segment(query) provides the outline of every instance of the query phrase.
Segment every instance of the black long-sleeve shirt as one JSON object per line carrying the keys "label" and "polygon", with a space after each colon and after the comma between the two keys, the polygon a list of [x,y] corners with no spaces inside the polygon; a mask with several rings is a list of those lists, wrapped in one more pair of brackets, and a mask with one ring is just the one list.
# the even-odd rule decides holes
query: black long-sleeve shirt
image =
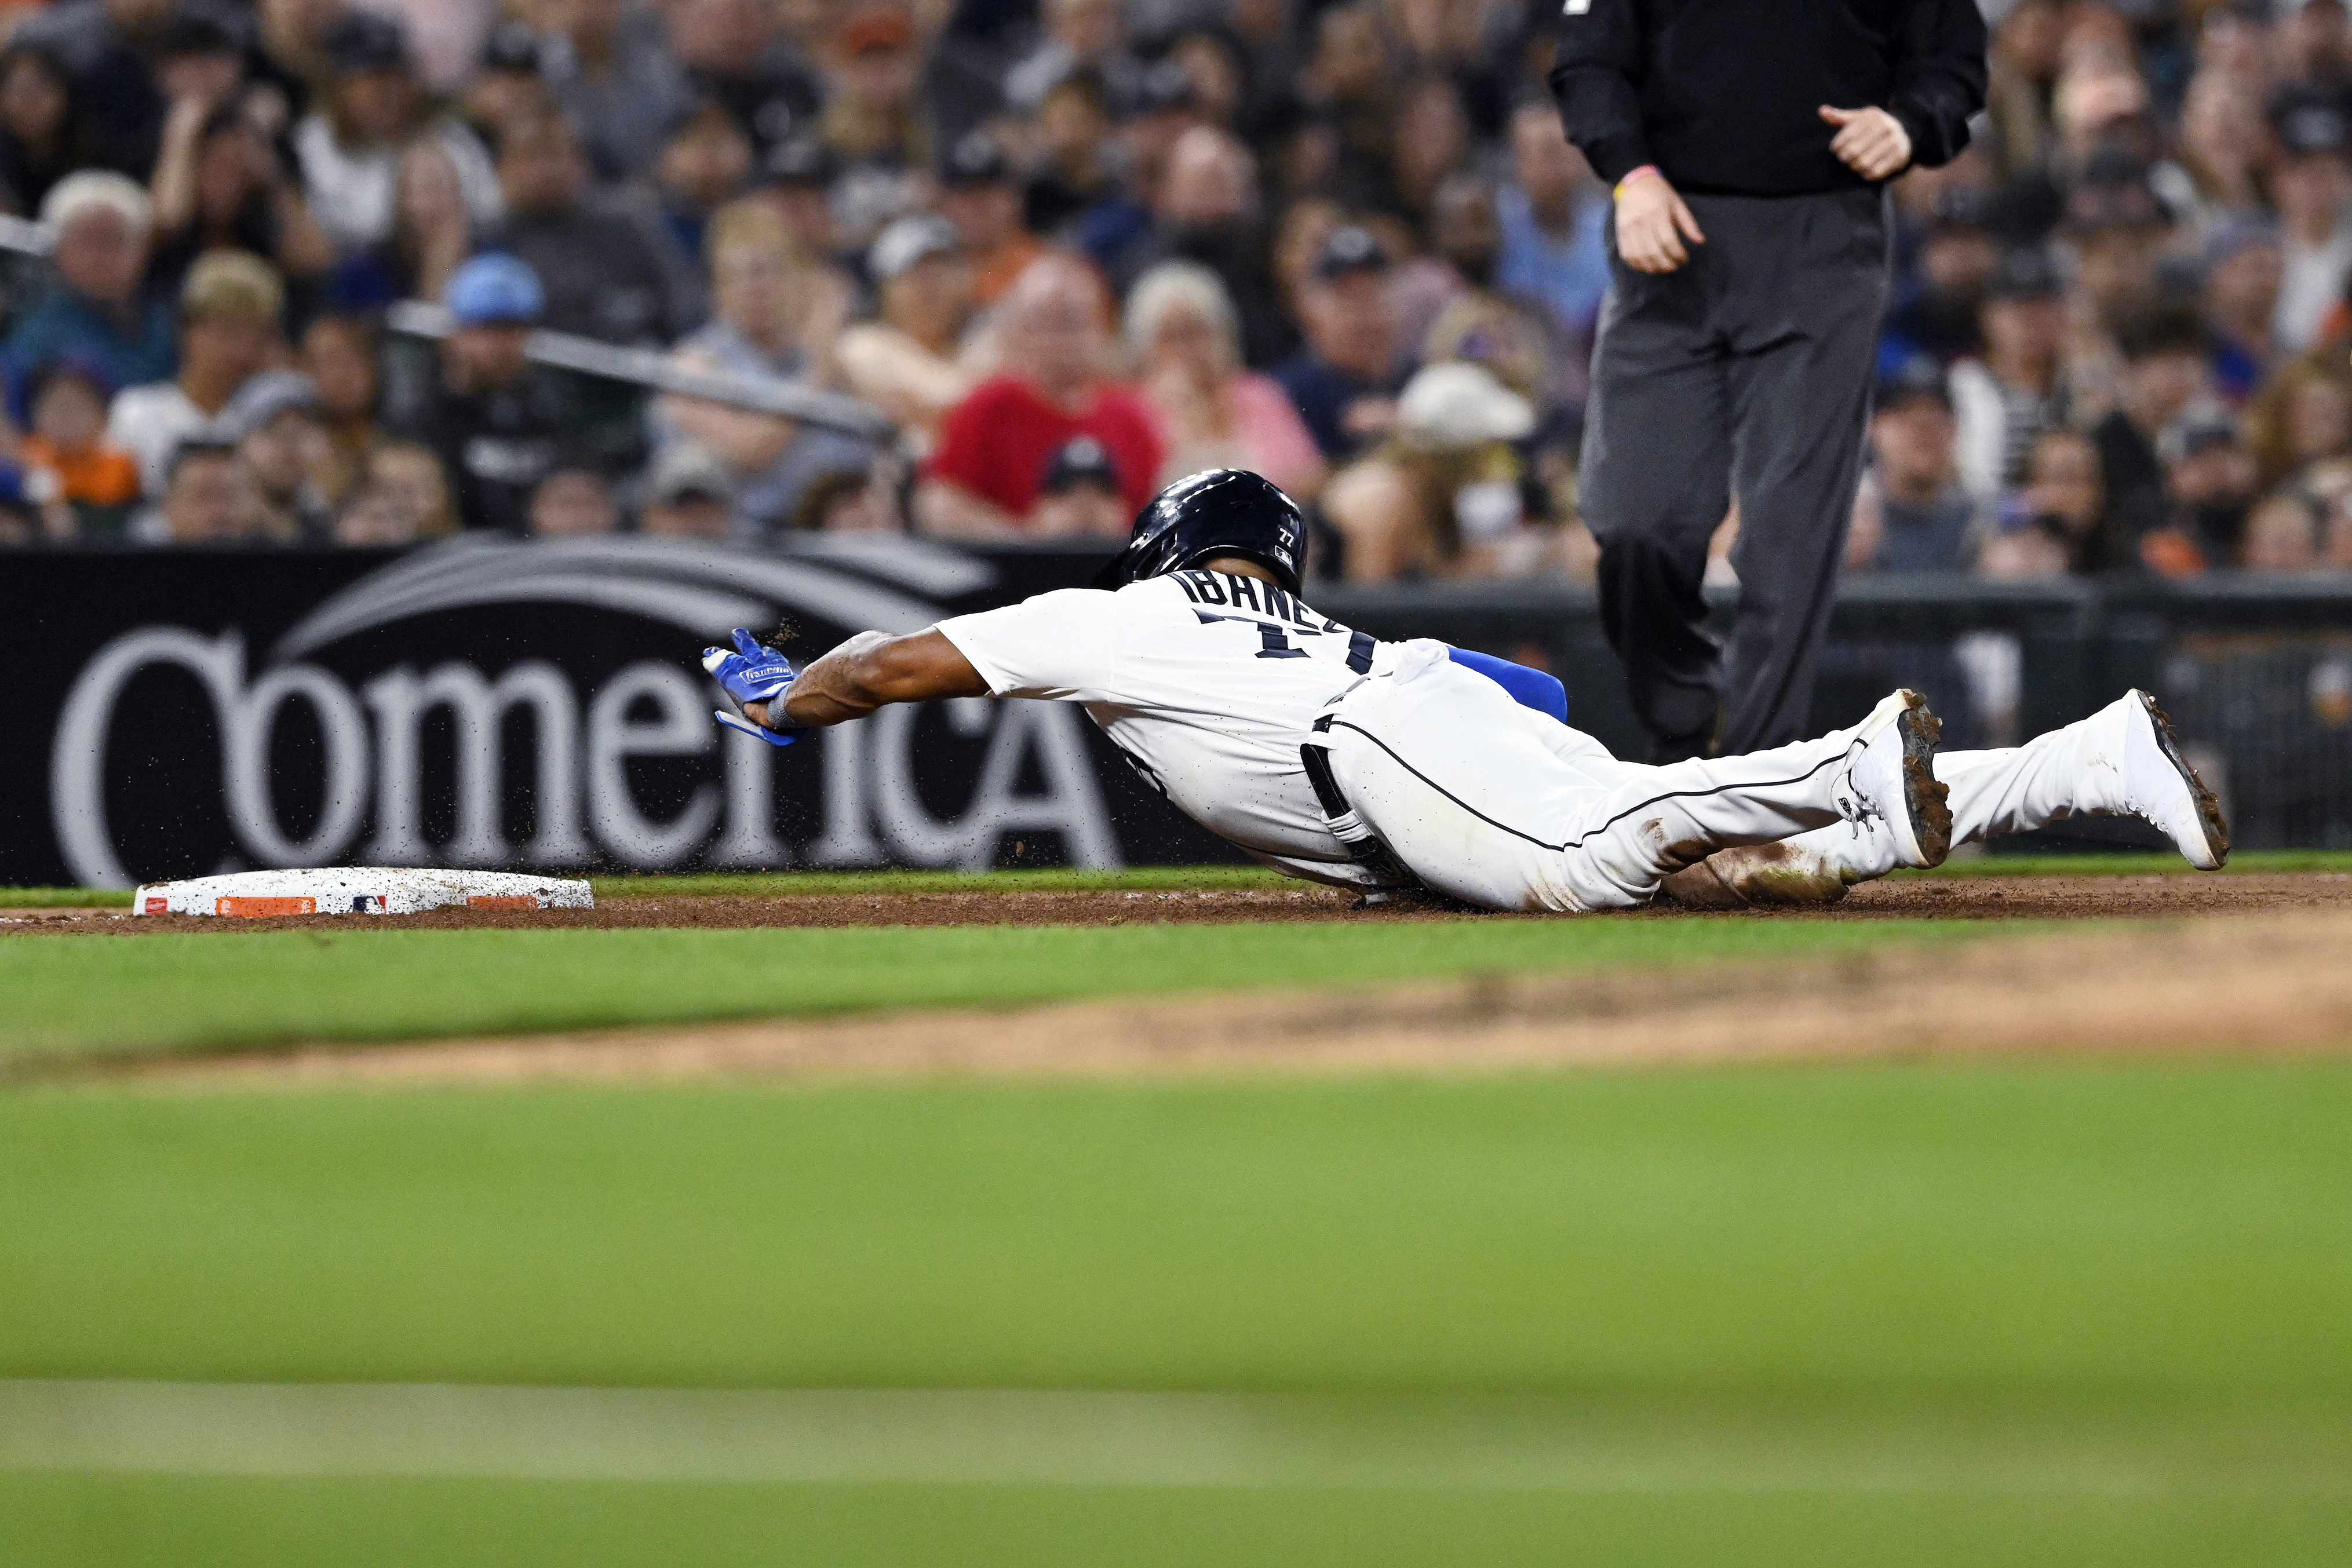
{"label": "black long-sleeve shirt", "polygon": [[1868,184],[1829,151],[1836,129],[1819,118],[1820,107],[1887,109],[1911,136],[1915,164],[1940,166],[1968,145],[1967,120],[1985,103],[1987,36],[1977,0],[1566,0],[1556,65],[1549,78],[1569,140],[1580,148],[1600,177],[1612,184],[1635,167],[1654,163],[1679,190],[1719,194],[1790,195],[1866,187]]}

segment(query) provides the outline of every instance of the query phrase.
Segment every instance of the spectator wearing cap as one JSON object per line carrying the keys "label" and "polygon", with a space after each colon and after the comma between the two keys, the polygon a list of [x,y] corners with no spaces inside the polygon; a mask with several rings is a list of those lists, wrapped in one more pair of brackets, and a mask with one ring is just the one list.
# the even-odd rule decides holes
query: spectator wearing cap
{"label": "spectator wearing cap", "polygon": [[1121,254],[1111,273],[1115,282],[1129,287],[1149,269],[1169,261],[1186,261],[1216,274],[1230,300],[1238,326],[1243,361],[1255,368],[1272,364],[1295,351],[1297,339],[1281,311],[1266,258],[1255,161],[1237,135],[1220,128],[1202,124],[1182,133],[1169,155],[1152,200],[1152,226]]}
{"label": "spectator wearing cap", "polygon": [[331,531],[332,509],[321,481],[330,454],[314,385],[298,372],[267,370],[250,378],[223,411],[217,424],[222,435],[234,442],[252,505],[260,513],[256,531],[282,542],[325,542]]}
{"label": "spectator wearing cap", "polygon": [[1192,79],[1175,62],[1162,60],[1142,71],[1122,106],[1117,132],[1118,178],[1095,203],[1081,213],[1070,227],[1069,237],[1102,268],[1114,268],[1119,256],[1147,233],[1153,218],[1152,204],[1176,145],[1187,132],[1202,125]]}
{"label": "spectator wearing cap", "polygon": [[177,443],[166,458],[162,487],[154,503],[133,519],[129,533],[135,542],[152,545],[193,546],[232,544],[255,539],[258,519],[233,446],[213,435],[202,434]]}
{"label": "spectator wearing cap", "polygon": [[665,447],[656,457],[646,478],[646,500],[639,518],[640,530],[648,535],[709,541],[728,540],[738,531],[737,492],[733,471],[724,458],[691,441],[677,441]]}
{"label": "spectator wearing cap", "polygon": [[2158,291],[2158,266],[2171,238],[2168,216],[2151,185],[2148,169],[2132,155],[2112,148],[2094,153],[2065,196],[2062,230],[2076,294],[2087,302],[2097,323],[2111,328],[2134,312],[2153,305]]}
{"label": "spectator wearing cap", "polygon": [[146,292],[144,282],[150,254],[152,207],[145,191],[121,174],[89,169],[68,176],[51,189],[40,215],[55,237],[51,258],[56,284],[28,310],[17,319],[0,345],[0,356],[11,375],[20,379],[40,365],[71,354],[89,357],[119,386],[168,378],[177,361],[169,307]]}
{"label": "spectator wearing cap", "polygon": [[1979,318],[1985,346],[1982,357],[1964,360],[1951,369],[1950,390],[1958,421],[1958,461],[1964,483],[1981,504],[1990,505],[2021,476],[2028,453],[2040,432],[2066,422],[2070,395],[2063,374],[2067,321],[2063,281],[2051,258],[2040,250],[2019,250],[2006,258],[1993,281]]}
{"label": "spectator wearing cap", "polygon": [[1257,472],[1302,504],[1314,499],[1327,475],[1320,451],[1279,383],[1246,368],[1241,358],[1234,310],[1217,275],[1193,262],[1162,262],[1139,280],[1128,298],[1125,323],[1127,345],[1167,453],[1158,480],[1163,483],[1208,468],[1233,467]]}
{"label": "spectator wearing cap", "polygon": [[913,19],[907,8],[892,0],[866,0],[849,10],[829,37],[824,53],[826,100],[817,121],[817,132],[847,170],[900,175],[927,168],[933,161],[930,130],[916,99],[923,68]]}
{"label": "spectator wearing cap", "polygon": [[2276,226],[2265,219],[2249,218],[2229,221],[2216,229],[2206,245],[2204,282],[2200,294],[2212,343],[2215,389],[2232,406],[2242,404],[2252,393],[2274,355],[2273,331],[2284,279],[2284,247]]}
{"label": "spectator wearing cap", "polygon": [[1870,428],[1870,466],[1857,502],[1855,526],[1849,539],[1845,561],[1848,570],[1907,573],[1963,571],[1972,560],[1977,508],[1960,483],[1956,456],[1957,427],[1943,370],[1924,354],[1904,363],[1877,384]]}
{"label": "spectator wearing cap", "polygon": [[1990,199],[1980,190],[1961,186],[1941,191],[1931,200],[1911,273],[1898,281],[1897,294],[1881,334],[1880,363],[1895,366],[1912,355],[1926,353],[1945,365],[1983,353],[1980,315],[2004,255],[2000,243],[1990,226]]}
{"label": "spectator wearing cap", "polygon": [[657,9],[620,0],[535,0],[529,14],[540,35],[542,81],[558,105],[580,130],[587,153],[603,179],[625,180],[649,174],[677,117],[696,101],[667,45]]}
{"label": "spectator wearing cap", "polygon": [[403,152],[416,138],[437,143],[455,171],[466,209],[477,228],[493,222],[501,209],[498,181],[488,155],[472,132],[452,119],[431,113],[400,23],[371,10],[346,10],[327,30],[322,44],[333,71],[324,107],[303,117],[293,136],[310,214],[337,246],[352,249],[380,244],[395,227],[395,191]]}
{"label": "spectator wearing cap", "polygon": [[549,112],[556,107],[541,74],[541,46],[528,23],[511,19],[492,26],[484,37],[478,64],[462,83],[458,99],[464,118],[486,147],[496,148],[508,123],[523,117]]}
{"label": "spectator wearing cap", "polygon": [[1423,367],[1403,388],[1393,426],[1378,447],[1332,476],[1322,498],[1322,511],[1342,542],[1341,572],[1347,581],[1365,583],[1520,575],[1543,565],[1552,540],[1528,526],[1523,510],[1519,467],[1509,447],[1535,428],[1534,408],[1478,365],[1450,363]]}
{"label": "spectator wearing cap", "polygon": [[1609,279],[1605,233],[1610,204],[1580,153],[1560,135],[1556,111],[1548,104],[1529,100],[1515,110],[1509,124],[1510,179],[1497,195],[1502,243],[1496,265],[1496,281],[1505,290],[1541,305],[1559,330],[1586,338],[1593,328]]}
{"label": "spectator wearing cap", "polygon": [[2135,542],[2166,521],[2170,506],[2157,446],[2162,432],[2185,417],[2217,412],[2211,383],[2210,335],[2193,307],[2165,303],[2128,316],[2118,327],[2116,339],[2123,363],[2116,405],[2091,431],[2101,469],[2105,522],[2101,537],[2117,548],[2083,553],[2084,570],[2103,570],[2127,563]]}
{"label": "spectator wearing cap", "polygon": [[1369,230],[1351,225],[1334,229],[1324,243],[1298,301],[1307,348],[1270,373],[1284,387],[1327,460],[1337,463],[1384,432],[1394,413],[1397,323],[1388,290],[1389,255]]}
{"label": "spectator wearing cap", "polygon": [[1153,492],[1162,456],[1150,412],[1138,395],[1108,380],[1106,293],[1096,272],[1076,258],[1053,253],[1032,265],[1001,305],[1003,373],[983,382],[947,416],[915,500],[917,520],[927,532],[961,537],[1017,536],[1029,531],[1043,475],[1054,452],[1076,436],[1093,436],[1111,454],[1129,509],[1139,511]]}
{"label": "spectator wearing cap", "polygon": [[172,453],[182,441],[215,431],[215,423],[245,383],[266,366],[282,345],[279,330],[285,301],[283,280],[268,263],[247,252],[221,249],[200,258],[189,271],[180,297],[180,363],[174,380],[129,386],[116,395],[110,416],[110,439],[139,458],[145,492],[152,498],[162,495]]}
{"label": "spectator wearing cap", "polygon": [[940,217],[920,215],[900,219],[883,231],[870,249],[866,268],[876,293],[876,317],[846,328],[838,343],[837,359],[845,385],[853,395],[879,407],[908,432],[919,449],[928,449],[948,412],[970,395],[979,382],[979,346],[966,342],[975,303],[972,269],[957,229]]}
{"label": "spectator wearing cap", "polygon": [[72,83],[65,68],[53,52],[44,47],[17,42],[0,49],[0,210],[28,218],[38,212],[50,188],[71,173],[89,164],[73,110]]}
{"label": "spectator wearing cap", "polygon": [[2173,510],[2168,524],[2144,536],[2138,542],[2138,555],[2145,565],[2168,577],[2184,577],[2235,564],[2243,538],[2245,522],[2259,491],[2259,469],[2234,421],[2227,417],[2205,417],[2179,422],[2165,432],[2158,445]]}
{"label": "spectator wearing cap", "polygon": [[537,276],[526,264],[509,255],[491,253],[471,258],[454,274],[444,300],[453,323],[439,347],[439,373],[388,413],[385,424],[393,432],[433,450],[451,481],[463,526],[523,533],[531,496],[554,469],[575,423],[573,413],[554,380],[535,374],[527,356],[528,337],[544,311],[544,294]]}
{"label": "spectator wearing cap", "polygon": [[1097,438],[1082,435],[1071,438],[1053,454],[1040,480],[1037,500],[1032,516],[1032,532],[1038,538],[1092,538],[1119,540],[1128,536],[1135,510],[1126,501],[1116,460]]}
{"label": "spectator wearing cap", "polygon": [[679,254],[697,261],[703,258],[706,228],[711,216],[743,192],[751,169],[752,147],[747,133],[716,101],[704,100],[687,109],[671,130],[656,167],[656,184],[667,233]]}
{"label": "spectator wearing cap", "polygon": [[[1579,479],[1583,517],[1601,544],[1601,614],[1657,762],[1775,747],[1811,733],[1811,688],[1859,477],[1878,326],[1886,300],[1893,232],[1884,183],[1917,165],[1942,166],[1962,152],[1986,93],[1986,26],[1976,0],[1903,0],[1876,6],[1866,26],[1846,0],[1701,7],[1662,0],[1593,0],[1563,12],[1551,84],[1567,133],[1615,193],[1615,269],[1596,339]],[[1727,643],[1702,630],[1706,545],[1732,506],[1741,523],[1732,559],[1742,590]]]}
{"label": "spectator wearing cap", "polygon": [[973,267],[973,293],[982,306],[994,305],[1032,261],[1044,253],[1045,246],[1023,223],[1023,196],[998,139],[985,131],[973,131],[956,142],[940,166],[939,211],[954,227]]}
{"label": "spectator wearing cap", "polygon": [[[811,308],[822,304],[823,275],[802,261],[772,209],[747,200],[722,210],[710,229],[714,319],[678,345],[677,361],[687,368],[808,384],[827,357],[826,342],[809,341]],[[686,438],[725,459],[733,472],[738,507],[751,526],[761,530],[786,527],[809,486],[824,474],[839,471],[865,472],[876,457],[868,443],[837,432],[705,400],[669,395],[656,404],[656,424],[667,445]]]}
{"label": "spectator wearing cap", "polygon": [[1061,235],[1097,204],[1115,198],[1117,185],[1115,121],[1109,89],[1098,72],[1078,68],[1050,87],[1030,120],[1031,163],[1024,193],[1025,226],[1041,235]]}
{"label": "spectator wearing cap", "polygon": [[176,290],[199,255],[216,248],[239,248],[270,259],[289,281],[318,278],[337,261],[333,244],[312,218],[299,184],[279,157],[278,148],[240,105],[213,101],[193,95],[173,98],[151,187],[158,238],[151,281],[160,290]]}
{"label": "spectator wearing cap", "polygon": [[154,163],[166,107],[150,60],[173,19],[173,0],[64,0],[28,16],[10,41],[40,48],[62,63],[72,83],[76,141],[91,166],[145,181]]}
{"label": "spectator wearing cap", "polygon": [[589,188],[590,172],[570,123],[555,113],[510,122],[500,145],[497,167],[505,216],[483,238],[483,244],[519,258],[532,269],[545,291],[543,327],[625,345],[668,344],[692,322],[697,286],[688,262],[651,215]]}
{"label": "spectator wearing cap", "polygon": [[1134,92],[1145,68],[1127,47],[1125,20],[1118,0],[1045,0],[1042,8],[1045,35],[1034,50],[1007,71],[1003,87],[1007,106],[1017,113],[1034,113],[1054,88],[1082,69],[1099,77],[1116,102]]}
{"label": "spectator wearing cap", "polygon": [[759,161],[752,181],[752,195],[774,209],[786,226],[799,249],[812,260],[832,266],[841,250],[831,206],[831,187],[839,172],[838,161],[822,140],[812,134],[792,137],[767,150]]}
{"label": "spectator wearing cap", "polygon": [[56,537],[100,538],[120,534],[142,492],[136,458],[106,438],[107,411],[115,390],[102,368],[87,357],[67,356],[35,372],[28,387],[28,430],[17,453],[26,471],[27,495],[51,513],[46,531]]}
{"label": "spectator wearing cap", "polygon": [[677,0],[665,10],[670,52],[684,69],[688,89],[700,97],[716,98],[742,124],[761,152],[810,128],[823,100],[820,81],[807,62],[776,26],[774,16],[763,0]]}
{"label": "spectator wearing cap", "polygon": [[2347,118],[2339,98],[2302,92],[2284,96],[2272,110],[2279,153],[2269,174],[2269,191],[2279,214],[2282,242],[2282,279],[2273,321],[2274,343],[2281,353],[2297,353],[2315,343],[2326,315],[2343,296],[2347,277],[2352,277],[2352,162],[2347,162]]}
{"label": "spectator wearing cap", "polygon": [[[157,87],[167,105],[163,135],[168,140],[173,117],[200,123],[212,110],[226,107],[243,108],[249,27],[244,18],[218,0],[180,0],[159,31],[151,50]],[[254,123],[268,135],[267,121],[257,117]]]}

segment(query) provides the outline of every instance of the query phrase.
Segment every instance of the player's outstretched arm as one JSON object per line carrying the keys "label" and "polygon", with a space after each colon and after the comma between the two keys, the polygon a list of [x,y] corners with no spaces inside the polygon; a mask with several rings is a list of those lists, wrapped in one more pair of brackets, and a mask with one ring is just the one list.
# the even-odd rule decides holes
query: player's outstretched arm
{"label": "player's outstretched arm", "polygon": [[[865,717],[886,704],[987,695],[988,684],[957,647],[936,628],[897,637],[873,631],[858,634],[815,661],[782,693],[783,721],[772,728],[822,727]],[[768,723],[774,716],[771,703],[766,713],[752,713],[755,721]]]}
{"label": "player's outstretched arm", "polygon": [[987,694],[987,683],[956,646],[934,628],[899,637],[873,631],[858,634],[821,658],[765,699],[754,697],[741,704],[745,716],[762,728],[781,731],[833,725],[866,716],[886,704]]}

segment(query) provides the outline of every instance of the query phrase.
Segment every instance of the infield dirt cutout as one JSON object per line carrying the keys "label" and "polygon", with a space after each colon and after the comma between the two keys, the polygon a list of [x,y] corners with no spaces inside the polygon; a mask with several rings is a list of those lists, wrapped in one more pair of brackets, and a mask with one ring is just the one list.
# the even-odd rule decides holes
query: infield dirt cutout
{"label": "infield dirt cutout", "polygon": [[[1003,1010],[964,1009],[447,1040],[378,1047],[340,1047],[124,1068],[127,1076],[221,1086],[353,1082],[633,1081],[721,1076],[799,1077],[1504,1070],[1517,1068],[1961,1056],[2332,1052],[2352,1047],[2352,878],[2173,878],[1889,883],[1861,889],[1832,916],[2171,916],[2060,933],[1882,947],[1814,959],[1664,971],[1490,973],[1382,987],[1260,989],[1132,997]],[[1141,918],[1287,918],[1289,909],[1235,908],[1233,894],[1141,895],[1169,901]],[[1134,908],[1133,895],[904,895],[885,904],[982,897],[1008,902]],[[846,923],[741,920],[712,924]]]}

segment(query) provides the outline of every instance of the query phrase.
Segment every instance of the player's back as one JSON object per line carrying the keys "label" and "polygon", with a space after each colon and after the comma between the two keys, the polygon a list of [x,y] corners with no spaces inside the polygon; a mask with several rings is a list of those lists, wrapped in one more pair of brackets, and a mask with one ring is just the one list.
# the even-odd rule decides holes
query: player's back
{"label": "player's back", "polygon": [[1347,858],[1328,833],[1298,754],[1316,713],[1360,678],[1391,673],[1405,651],[1315,612],[1297,597],[1260,578],[1195,569],[1139,582],[1114,592],[1065,589],[1002,609],[945,621],[940,628],[973,663],[995,694],[1079,701],[1134,764],[1172,804],[1206,827],[1247,849],[1283,860],[1304,860],[1347,878]]}

